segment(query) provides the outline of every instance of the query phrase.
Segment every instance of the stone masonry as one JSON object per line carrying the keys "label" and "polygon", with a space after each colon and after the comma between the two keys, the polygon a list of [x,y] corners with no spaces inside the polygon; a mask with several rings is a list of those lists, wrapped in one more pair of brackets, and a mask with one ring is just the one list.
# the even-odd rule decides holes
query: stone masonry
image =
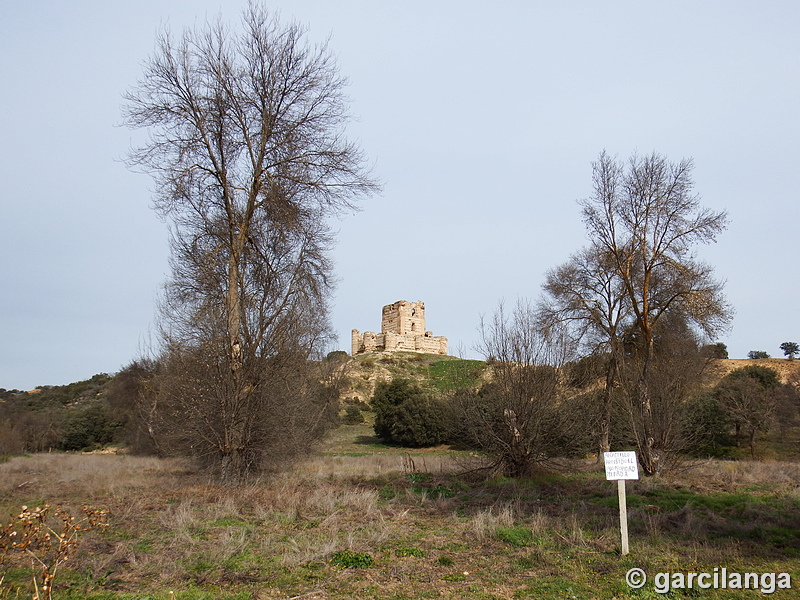
{"label": "stone masonry", "polygon": [[447,355],[447,338],[442,336],[433,336],[432,332],[425,330],[425,309],[424,302],[398,301],[392,304],[384,306],[382,310],[381,333],[376,333],[368,331],[363,333],[356,329],[352,329],[352,354],[374,351],[408,351]]}

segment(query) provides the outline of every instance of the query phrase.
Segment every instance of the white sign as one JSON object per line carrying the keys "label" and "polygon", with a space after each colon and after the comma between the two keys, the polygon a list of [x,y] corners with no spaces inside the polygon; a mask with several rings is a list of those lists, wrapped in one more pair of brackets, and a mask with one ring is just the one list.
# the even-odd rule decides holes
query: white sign
{"label": "white sign", "polygon": [[631,451],[622,451],[618,452],[604,452],[605,471],[607,480],[639,480],[638,469],[638,465],[635,452]]}

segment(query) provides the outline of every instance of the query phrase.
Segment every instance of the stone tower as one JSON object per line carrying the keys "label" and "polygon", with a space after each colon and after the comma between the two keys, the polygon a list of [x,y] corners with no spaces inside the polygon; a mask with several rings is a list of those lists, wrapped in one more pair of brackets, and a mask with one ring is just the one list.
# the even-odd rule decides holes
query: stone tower
{"label": "stone tower", "polygon": [[439,354],[447,354],[447,338],[442,336],[434,337],[431,331],[425,331],[425,309],[424,302],[399,301],[392,304],[384,306],[382,310],[381,332],[377,334],[369,331],[362,334],[358,329],[352,330],[352,354],[379,350],[384,351],[412,351]]}

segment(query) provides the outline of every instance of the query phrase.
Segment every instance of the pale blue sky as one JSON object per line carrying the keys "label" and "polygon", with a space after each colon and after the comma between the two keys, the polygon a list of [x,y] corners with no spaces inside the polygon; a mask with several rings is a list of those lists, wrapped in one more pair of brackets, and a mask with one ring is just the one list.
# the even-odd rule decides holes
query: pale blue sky
{"label": "pale blue sky", "polygon": [[[266,4],[309,26],[312,41],[327,39],[351,85],[352,137],[358,139],[384,185],[383,195],[365,201],[361,212],[337,222],[336,272],[340,280],[332,314],[341,349],[349,350],[350,329],[378,330],[381,306],[401,299],[426,301],[428,329],[450,338],[452,352],[473,356],[480,314],[489,314],[502,298],[537,297],[545,271],[564,261],[586,242],[577,201],[591,192],[591,163],[603,149],[620,157],[656,151],[676,160],[695,158],[695,184],[705,206],[730,212],[731,226],[715,246],[700,248],[699,256],[714,265],[737,312],[731,332],[721,338],[735,359],[759,349],[780,357],[779,343],[800,338],[795,302],[800,288],[797,256],[800,174],[800,8],[796,1],[720,2],[380,2],[285,0]],[[40,384],[61,384],[120,369],[148,345],[158,290],[167,274],[166,227],[150,209],[150,179],[127,170],[121,160],[136,133],[120,127],[122,93],[135,82],[162,23],[176,32],[220,14],[237,23],[244,0],[45,1],[5,3],[0,20],[0,337],[0,387],[28,389]]]}

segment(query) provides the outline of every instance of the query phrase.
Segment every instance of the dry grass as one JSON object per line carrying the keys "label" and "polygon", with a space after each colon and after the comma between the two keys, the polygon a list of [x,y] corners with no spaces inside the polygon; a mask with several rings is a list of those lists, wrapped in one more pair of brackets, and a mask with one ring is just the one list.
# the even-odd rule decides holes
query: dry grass
{"label": "dry grass", "polygon": [[712,460],[710,461],[696,462],[684,471],[668,475],[665,479],[672,484],[690,486],[700,491],[711,491],[719,489],[733,491],[757,485],[777,486],[789,493],[797,494],[800,489],[800,463],[783,461],[732,461]]}
{"label": "dry grass", "polygon": [[29,495],[40,493],[47,495],[63,490],[82,498],[126,496],[133,490],[153,487],[156,482],[164,484],[168,478],[172,478],[186,471],[185,462],[176,460],[164,460],[151,457],[136,457],[124,455],[78,454],[49,453],[15,458],[0,465],[0,497],[10,496],[22,490]]}
{"label": "dry grass", "polygon": [[[295,466],[295,470],[236,488],[221,487],[180,461],[136,457],[54,454],[15,458],[0,465],[0,508],[5,516],[23,504],[50,502],[73,506],[88,504],[109,509],[111,529],[103,535],[88,533],[74,562],[69,588],[61,589],[62,598],[123,597],[127,593],[146,593],[151,598],[167,598],[170,588],[180,590],[176,598],[317,598],[556,598],[627,598],[623,575],[631,565],[661,570],[738,564],[776,570],[796,567],[800,552],[800,533],[789,526],[800,517],[800,464],[708,461],[674,476],[631,482],[629,488],[632,561],[619,557],[616,488],[590,469],[572,476],[547,476],[532,480],[469,481],[456,475],[454,455],[441,452],[410,453],[378,448],[369,455],[337,442],[340,447]],[[330,564],[330,554],[342,550],[369,553],[376,563],[368,569],[341,569]],[[22,576],[9,573],[3,585],[12,598],[10,585],[25,587]]]}
{"label": "dry grass", "polygon": [[771,358],[758,360],[744,359],[735,359],[711,360],[710,370],[715,378],[720,378],[734,370],[752,365],[756,365],[769,368],[776,371],[784,383],[788,380],[791,375],[800,371],[800,361],[796,360],[791,361],[785,358]]}

